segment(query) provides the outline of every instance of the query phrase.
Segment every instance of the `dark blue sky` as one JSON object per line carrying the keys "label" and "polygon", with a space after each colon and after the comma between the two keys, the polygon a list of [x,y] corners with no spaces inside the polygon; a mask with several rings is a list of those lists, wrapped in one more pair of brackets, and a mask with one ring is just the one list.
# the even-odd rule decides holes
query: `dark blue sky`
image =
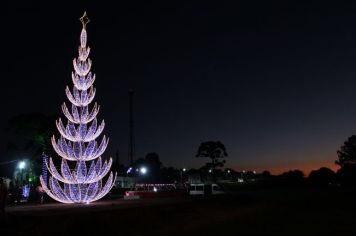
{"label": "dark blue sky", "polygon": [[[64,90],[66,85],[71,83],[72,59],[77,55],[78,39],[81,25],[78,19],[86,9],[91,20],[88,26],[88,40],[92,50],[93,70],[96,74],[97,101],[101,104],[100,118],[104,118],[107,124],[105,131],[112,141],[106,155],[113,155],[118,147],[123,161],[127,161],[128,131],[128,89],[133,88],[136,92],[135,114],[137,158],[154,151],[159,154],[164,165],[180,167],[199,167],[206,161],[194,157],[200,142],[218,139],[225,144],[228,152],[227,166],[240,170],[244,169],[271,170],[276,173],[285,170],[298,168],[307,171],[323,166],[335,168],[336,151],[349,136],[355,133],[356,127],[356,12],[356,4],[346,4],[328,5],[324,2],[302,3],[295,1],[272,2],[267,1],[205,2],[162,2],[150,3],[146,1],[116,4],[93,1],[58,2],[34,1],[16,1],[7,3],[4,18],[5,53],[2,57],[6,60],[2,75],[2,89],[1,98],[4,102],[1,123],[4,130],[9,118],[19,113],[40,112],[47,114],[59,113],[61,103],[66,100]],[[6,132],[2,137],[2,155],[6,160]]]}

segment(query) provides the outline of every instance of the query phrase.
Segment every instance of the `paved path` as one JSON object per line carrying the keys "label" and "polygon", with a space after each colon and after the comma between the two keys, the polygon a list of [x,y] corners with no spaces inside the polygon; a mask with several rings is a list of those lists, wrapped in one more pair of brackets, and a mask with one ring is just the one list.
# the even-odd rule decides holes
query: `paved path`
{"label": "paved path", "polygon": [[132,208],[150,206],[163,205],[180,203],[189,202],[193,200],[188,197],[181,197],[179,198],[156,198],[148,199],[126,200],[121,199],[105,200],[95,202],[87,204],[64,204],[60,203],[36,204],[30,204],[14,206],[10,206],[6,208],[6,212],[10,215],[47,215],[75,213],[79,213],[95,211],[103,211],[114,210],[124,208]]}

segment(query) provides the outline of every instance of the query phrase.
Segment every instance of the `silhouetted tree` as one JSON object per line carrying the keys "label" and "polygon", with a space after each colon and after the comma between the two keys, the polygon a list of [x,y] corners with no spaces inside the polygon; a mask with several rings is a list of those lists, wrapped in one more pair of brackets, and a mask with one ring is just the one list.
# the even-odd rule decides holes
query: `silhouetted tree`
{"label": "silhouetted tree", "polygon": [[337,171],[337,177],[342,183],[347,184],[356,184],[356,165],[354,164],[347,164],[349,165],[345,165]]}
{"label": "silhouetted tree", "polygon": [[354,135],[350,136],[347,141],[345,141],[343,146],[341,146],[340,150],[337,151],[338,158],[339,159],[334,162],[342,168],[343,167],[346,165],[356,165],[356,136]]}
{"label": "silhouetted tree", "polygon": [[228,156],[225,146],[219,141],[207,141],[209,142],[204,142],[200,144],[196,157],[200,157],[209,158],[211,159],[211,162],[206,163],[206,167],[211,170],[214,181],[215,181],[216,177],[216,168],[221,167],[223,167],[226,161],[222,159]]}
{"label": "silhouetted tree", "polygon": [[152,153],[147,153],[145,158],[145,162],[150,173],[151,179],[154,180],[158,180],[160,176],[160,170],[162,166],[162,164],[161,162],[158,154],[154,152],[150,152]]}
{"label": "silhouetted tree", "polygon": [[173,167],[163,167],[161,170],[161,182],[164,183],[170,183],[179,182],[180,180],[180,170],[177,169]]}
{"label": "silhouetted tree", "polygon": [[287,172],[284,172],[282,175],[282,177],[287,181],[285,182],[293,184],[302,183],[304,180],[304,173],[300,170],[291,170]]}
{"label": "silhouetted tree", "polygon": [[11,143],[8,145],[14,149],[21,149],[24,151],[35,151],[36,154],[39,154],[43,152],[47,152],[52,150],[51,141],[51,137],[55,132],[55,126],[54,122],[55,118],[39,113],[32,113],[28,114],[21,114],[16,116],[9,119],[8,125],[9,131],[14,133],[17,137],[17,139],[21,139],[23,143],[22,148],[16,143]]}
{"label": "silhouetted tree", "polygon": [[55,132],[55,118],[41,113],[28,113],[26,114],[21,114],[13,117],[9,119],[7,129],[11,137],[8,146],[8,151],[12,152],[16,154],[16,156],[23,155],[32,160],[34,165],[34,170],[37,175],[41,174],[42,166],[42,161],[41,154],[44,152],[51,156],[52,152],[51,137]]}
{"label": "silhouetted tree", "polygon": [[330,183],[331,183],[335,182],[336,176],[335,172],[334,172],[330,169],[325,167],[319,168],[321,169],[311,171],[309,175],[308,179],[311,183],[321,185],[327,185]]}
{"label": "silhouetted tree", "polygon": [[344,143],[337,152],[338,158],[339,159],[334,162],[341,167],[338,171],[337,174],[338,179],[342,182],[346,184],[356,183],[356,135],[351,135]]}
{"label": "silhouetted tree", "polygon": [[160,172],[162,165],[162,164],[157,153],[153,152],[146,154],[145,158],[139,158],[135,161],[134,166],[136,168],[146,167],[148,171],[147,175],[145,177],[146,180],[153,181],[157,181],[160,177],[161,173]]}
{"label": "silhouetted tree", "polygon": [[271,178],[271,174],[270,171],[266,170],[262,172],[261,175],[262,178]]}

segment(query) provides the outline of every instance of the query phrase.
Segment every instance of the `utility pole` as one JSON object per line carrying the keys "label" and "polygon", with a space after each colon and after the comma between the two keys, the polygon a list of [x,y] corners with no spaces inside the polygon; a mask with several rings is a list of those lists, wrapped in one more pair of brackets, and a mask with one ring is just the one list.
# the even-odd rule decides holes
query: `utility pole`
{"label": "utility pole", "polygon": [[128,149],[129,149],[128,153],[129,161],[130,166],[132,166],[135,158],[135,145],[134,126],[134,91],[135,90],[131,89],[129,91],[129,145]]}

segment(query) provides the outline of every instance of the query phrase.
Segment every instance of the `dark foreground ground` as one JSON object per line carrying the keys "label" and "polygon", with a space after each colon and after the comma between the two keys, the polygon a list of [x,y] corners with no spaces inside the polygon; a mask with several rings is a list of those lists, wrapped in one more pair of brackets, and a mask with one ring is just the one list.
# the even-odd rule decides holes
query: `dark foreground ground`
{"label": "dark foreground ground", "polygon": [[47,204],[40,206],[20,206],[8,208],[8,214],[5,220],[2,220],[0,235],[96,235],[100,236],[109,235],[165,235],[169,236],[178,235],[292,235],[356,235],[356,192],[351,189],[299,187],[294,188],[244,189],[231,195],[203,198],[194,198],[188,197],[172,199],[150,199],[130,201],[118,200],[103,201],[87,205],[75,205]]}

